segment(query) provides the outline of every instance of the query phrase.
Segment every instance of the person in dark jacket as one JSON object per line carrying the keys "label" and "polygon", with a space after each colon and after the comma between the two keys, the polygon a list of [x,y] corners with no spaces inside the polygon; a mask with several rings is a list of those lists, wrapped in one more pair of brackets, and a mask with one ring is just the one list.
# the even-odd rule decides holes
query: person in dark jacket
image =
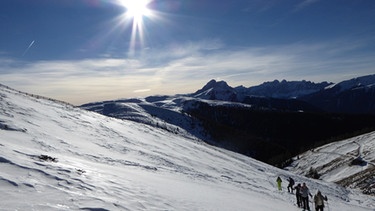
{"label": "person in dark jacket", "polygon": [[298,207],[302,207],[302,203],[301,192],[301,184],[296,185],[294,188],[296,191],[295,195],[296,194],[297,203]]}
{"label": "person in dark jacket", "polygon": [[289,182],[289,183],[287,187],[288,191],[289,192],[293,193],[293,187],[295,183],[293,179],[290,177],[286,180]]}
{"label": "person in dark jacket", "polygon": [[312,197],[312,195],[309,190],[305,183],[303,183],[303,184],[300,191],[302,199],[303,209],[306,210],[310,210],[309,203],[309,198],[308,198],[310,194],[310,197]]}

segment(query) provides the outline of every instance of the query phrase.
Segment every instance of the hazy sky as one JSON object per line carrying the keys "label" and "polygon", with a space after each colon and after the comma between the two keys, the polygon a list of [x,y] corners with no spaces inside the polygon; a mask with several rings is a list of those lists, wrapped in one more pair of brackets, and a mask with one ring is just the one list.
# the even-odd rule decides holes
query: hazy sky
{"label": "hazy sky", "polygon": [[241,85],[248,87],[276,79],[337,82],[359,76],[375,73],[375,0],[172,0],[156,0],[149,2],[143,16],[131,16],[131,2],[139,2],[143,0],[133,0],[129,3],[119,0],[0,0],[0,83],[24,91],[66,101],[77,105],[88,102],[161,94],[181,94],[194,92],[202,87],[211,79],[224,80],[233,87]]}

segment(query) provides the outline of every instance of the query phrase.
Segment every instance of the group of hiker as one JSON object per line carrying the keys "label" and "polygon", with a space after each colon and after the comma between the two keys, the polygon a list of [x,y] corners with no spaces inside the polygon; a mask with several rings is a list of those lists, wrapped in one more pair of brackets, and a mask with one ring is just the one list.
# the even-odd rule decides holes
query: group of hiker
{"label": "group of hiker", "polygon": [[[295,189],[295,193],[297,202],[297,206],[304,209],[305,210],[310,210],[309,203],[309,196],[314,198],[313,199],[313,201],[315,205],[315,210],[318,211],[324,211],[324,201],[328,201],[327,197],[322,195],[322,193],[318,190],[314,197],[312,195],[310,192],[309,188],[307,187],[305,183],[295,185],[295,181],[290,177],[286,180],[289,182],[287,187],[288,191],[288,192],[293,194],[293,193]],[[279,176],[277,179],[278,190],[282,191],[282,180]]]}

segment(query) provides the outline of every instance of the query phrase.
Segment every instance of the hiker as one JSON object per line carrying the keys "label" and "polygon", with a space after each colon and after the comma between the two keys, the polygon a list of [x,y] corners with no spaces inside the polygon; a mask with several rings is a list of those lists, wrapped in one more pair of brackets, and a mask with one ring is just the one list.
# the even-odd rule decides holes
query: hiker
{"label": "hiker", "polygon": [[297,185],[293,188],[297,191],[296,192],[297,206],[301,208],[302,206],[301,190],[301,184],[299,184]]}
{"label": "hiker", "polygon": [[318,190],[317,194],[314,196],[315,210],[318,211],[324,211],[324,201],[328,201],[328,200],[327,196],[323,196],[319,190]]}
{"label": "hiker", "polygon": [[278,177],[276,181],[277,181],[278,189],[280,192],[282,190],[281,183],[282,185],[282,181],[280,177]]}
{"label": "hiker", "polygon": [[305,210],[310,210],[309,204],[309,200],[308,196],[312,197],[312,195],[309,190],[305,183],[303,183],[303,184],[300,191],[302,200],[303,208]]}
{"label": "hiker", "polygon": [[287,180],[289,183],[287,187],[288,188],[288,192],[294,193],[293,192],[293,187],[295,183],[294,181],[290,176]]}

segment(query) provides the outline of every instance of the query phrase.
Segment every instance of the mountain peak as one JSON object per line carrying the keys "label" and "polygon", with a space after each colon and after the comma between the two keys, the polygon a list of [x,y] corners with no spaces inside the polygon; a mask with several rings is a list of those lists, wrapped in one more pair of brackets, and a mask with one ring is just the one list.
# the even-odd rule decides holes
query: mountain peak
{"label": "mountain peak", "polygon": [[218,100],[233,101],[236,96],[235,90],[231,87],[224,81],[217,81],[213,79],[212,79],[201,89],[194,93],[194,97],[202,98],[203,99]]}
{"label": "mountain peak", "polygon": [[210,80],[200,91],[205,91],[213,88],[214,89],[229,89],[233,88],[231,87],[224,81],[217,81],[214,79]]}

